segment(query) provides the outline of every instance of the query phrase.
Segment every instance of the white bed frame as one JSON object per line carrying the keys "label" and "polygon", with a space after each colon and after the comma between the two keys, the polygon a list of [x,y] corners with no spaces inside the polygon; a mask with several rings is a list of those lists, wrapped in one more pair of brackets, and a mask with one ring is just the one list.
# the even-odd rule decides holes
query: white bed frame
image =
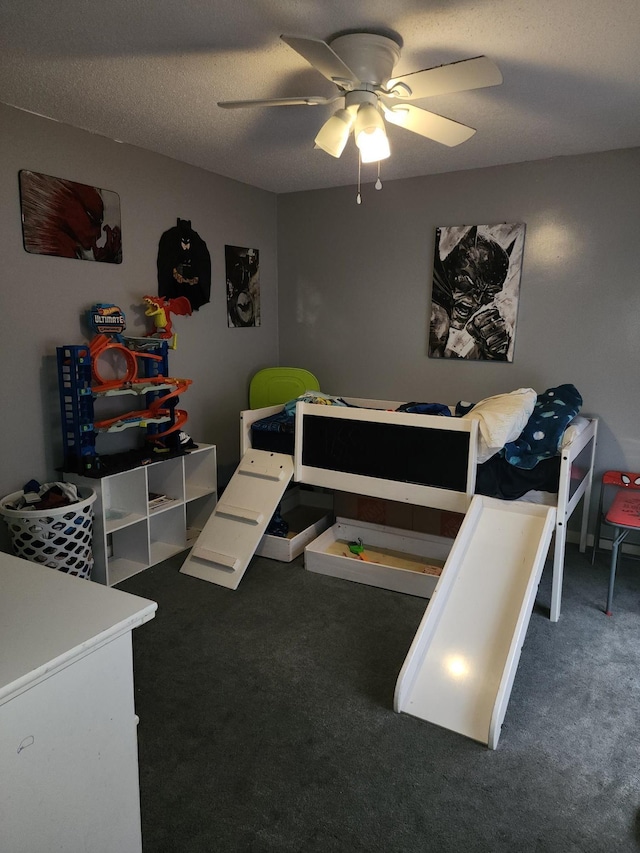
{"label": "white bed frame", "polygon": [[[474,493],[477,462],[477,420],[462,419],[397,412],[398,402],[352,398],[342,398],[356,408],[298,403],[296,409],[295,454],[295,480],[328,488],[462,513],[466,513]],[[351,427],[356,428],[359,423],[379,425],[375,429],[406,427],[421,431],[416,436],[422,459],[441,452],[441,447],[434,439],[444,431],[466,435],[468,439],[466,477],[462,488],[452,489],[425,483],[415,483],[372,476],[351,470],[345,465],[338,471],[326,464],[309,464],[309,437],[305,435],[309,419],[331,418],[336,429],[348,436]],[[561,451],[559,487],[554,505],[556,509],[552,589],[550,619],[556,623],[560,617],[565,551],[568,521],[582,500],[579,546],[583,553],[586,548],[588,523],[598,424],[597,419],[590,418],[585,428]],[[241,443],[242,455],[251,448],[251,426],[256,421],[281,411],[282,405],[241,412]],[[376,452],[381,455],[386,452],[383,440]]]}

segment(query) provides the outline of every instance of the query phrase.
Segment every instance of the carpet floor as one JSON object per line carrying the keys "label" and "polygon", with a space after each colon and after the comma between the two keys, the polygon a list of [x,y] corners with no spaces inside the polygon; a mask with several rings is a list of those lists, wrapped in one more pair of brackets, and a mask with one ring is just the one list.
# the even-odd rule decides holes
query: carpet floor
{"label": "carpet floor", "polygon": [[394,684],[426,605],[425,600],[305,571],[302,557],[290,564],[255,557],[236,592],[178,573],[184,554],[122,582],[119,588],[159,602],[156,618],[133,633],[144,853],[490,853],[629,853],[640,850],[640,573],[635,559],[621,560],[612,618],[603,614],[609,565],[604,553],[595,564],[568,545],[562,615],[558,624],[549,623],[551,565],[546,565],[496,752],[458,735],[393,710]]}

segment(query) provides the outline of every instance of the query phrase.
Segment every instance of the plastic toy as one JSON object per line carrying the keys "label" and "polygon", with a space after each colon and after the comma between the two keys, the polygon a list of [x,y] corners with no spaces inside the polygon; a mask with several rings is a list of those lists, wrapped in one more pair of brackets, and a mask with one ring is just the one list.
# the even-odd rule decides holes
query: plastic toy
{"label": "plastic toy", "polygon": [[92,306],[87,313],[87,317],[89,324],[96,334],[96,335],[107,334],[122,342],[122,334],[126,327],[125,316],[119,306],[108,303],[99,303]]}
{"label": "plastic toy", "polygon": [[363,540],[360,537],[357,541],[349,542],[349,548],[350,552],[357,555],[361,554],[364,550]]}
{"label": "plastic toy", "polygon": [[348,544],[349,549],[350,553],[357,557],[359,560],[370,562],[369,558],[364,553],[365,549],[363,543],[363,541],[360,537],[357,541],[353,541]]}
{"label": "plastic toy", "polygon": [[177,336],[173,333],[172,327],[171,314],[180,315],[192,315],[192,305],[186,297],[177,297],[172,299],[147,295],[142,298],[146,307],[145,315],[153,320],[155,330],[147,334],[147,337],[152,337],[171,340],[170,348],[175,349]]}
{"label": "plastic toy", "polygon": [[[146,428],[145,446],[153,445],[153,452],[184,452],[190,445],[182,440],[182,430],[188,418],[187,412],[177,407],[179,397],[190,387],[192,380],[168,376],[168,341],[158,333],[139,338],[125,337],[121,334],[126,326],[123,312],[116,305],[98,304],[90,308],[88,320],[96,334],[88,345],[57,347],[58,373],[65,459],[63,469],[91,476],[99,475],[106,465],[128,464],[125,453],[100,458],[96,449],[96,434],[108,432],[114,433],[133,427]],[[134,394],[142,403],[133,410],[108,418],[95,418],[94,398]],[[119,374],[116,378],[105,378],[98,363],[102,356],[116,356],[120,363],[105,359],[105,365]],[[145,297],[153,302],[155,297]],[[122,463],[115,459],[122,456]]]}

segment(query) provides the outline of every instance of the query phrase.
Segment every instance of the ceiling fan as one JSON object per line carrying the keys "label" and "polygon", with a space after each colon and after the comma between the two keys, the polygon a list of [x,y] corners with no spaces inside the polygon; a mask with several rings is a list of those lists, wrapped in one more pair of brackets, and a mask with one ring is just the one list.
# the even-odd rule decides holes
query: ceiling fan
{"label": "ceiling fan", "polygon": [[384,120],[447,146],[457,146],[475,134],[475,129],[416,106],[409,102],[428,97],[497,85],[502,82],[502,76],[496,65],[487,57],[481,56],[394,77],[392,72],[400,57],[400,45],[392,38],[374,33],[357,32],[336,36],[328,42],[319,39],[281,35],[281,39],[338,88],[332,97],[313,96],[241,101],[222,101],[217,104],[227,109],[295,105],[326,105],[342,101],[338,108],[324,124],[315,138],[315,145],[335,157],[340,157],[353,130],[362,162],[374,162],[387,158],[390,152]]}

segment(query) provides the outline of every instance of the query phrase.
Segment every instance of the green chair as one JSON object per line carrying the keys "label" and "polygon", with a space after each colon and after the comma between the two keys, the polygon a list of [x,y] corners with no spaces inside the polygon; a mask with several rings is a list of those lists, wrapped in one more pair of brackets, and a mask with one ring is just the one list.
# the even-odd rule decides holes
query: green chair
{"label": "green chair", "polygon": [[249,391],[249,405],[251,409],[255,409],[285,403],[302,395],[307,391],[320,391],[319,380],[311,372],[300,368],[276,367],[262,369],[255,374],[251,380]]}

